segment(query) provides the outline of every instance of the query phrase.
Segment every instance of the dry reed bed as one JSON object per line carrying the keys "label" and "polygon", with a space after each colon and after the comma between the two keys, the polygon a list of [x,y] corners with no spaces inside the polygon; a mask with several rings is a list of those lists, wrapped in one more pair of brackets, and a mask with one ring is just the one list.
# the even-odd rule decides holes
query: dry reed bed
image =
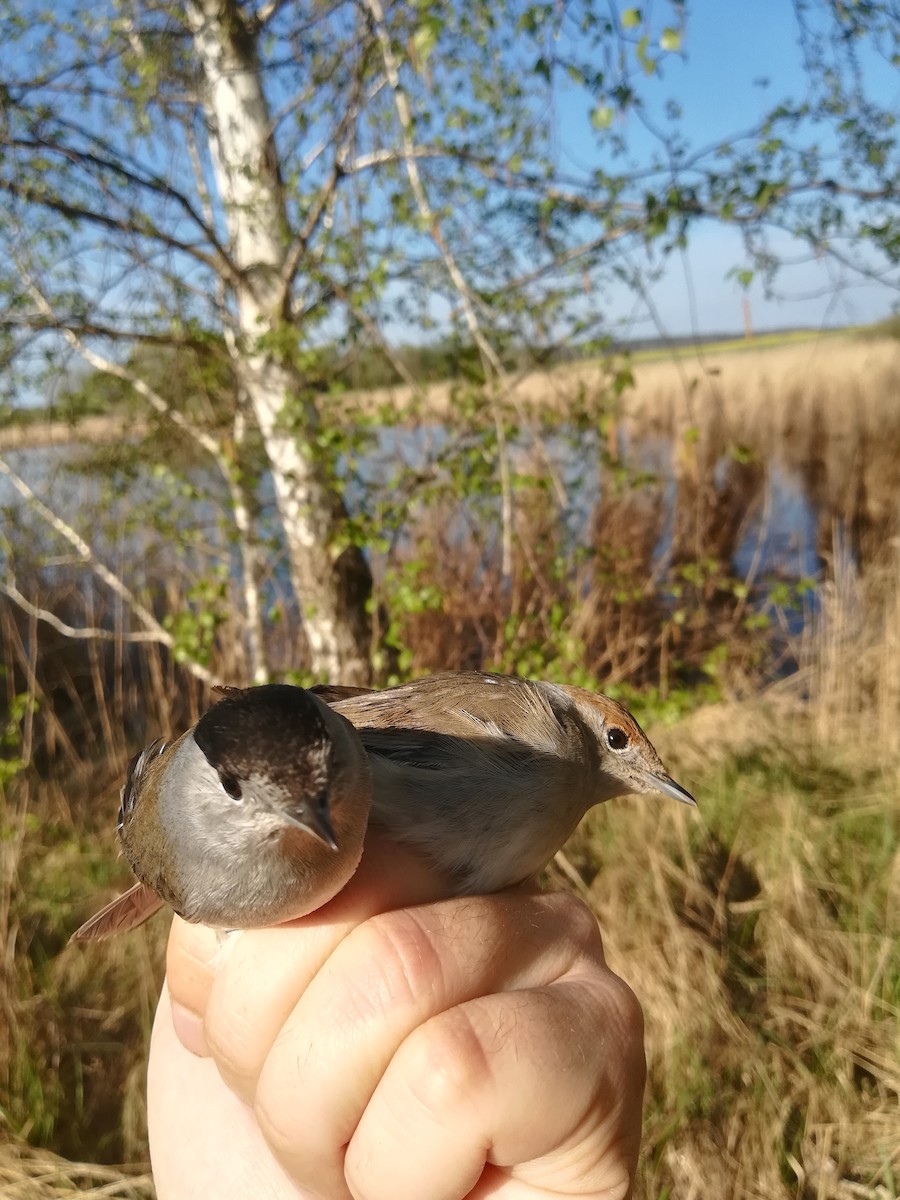
{"label": "dry reed bed", "polygon": [[[749,1200],[889,1200],[900,1177],[900,977],[900,817],[898,802],[896,678],[900,677],[900,611],[897,561],[861,578],[845,563],[805,650],[803,674],[752,702],[706,708],[674,727],[652,731],[667,759],[701,798],[699,815],[646,798],[611,804],[591,815],[567,850],[600,921],[611,963],[635,988],[645,1008],[650,1072],[639,1199],[710,1196]],[[113,792],[127,741],[112,720],[98,722],[116,734],[108,758],[117,766],[91,788],[88,770],[76,790],[55,783],[5,795],[2,822],[21,831],[11,847],[1,906],[8,973],[1,988],[10,1037],[0,1044],[0,1087],[20,1089],[1,1101],[26,1134],[32,1107],[31,1135],[86,1157],[92,1137],[105,1154],[135,1160],[144,1149],[143,1077],[150,1013],[162,966],[164,923],[113,946],[57,953],[63,937],[102,892],[111,890]],[[22,1200],[43,1200],[63,1193],[67,1179],[90,1195],[148,1196],[147,1179],[60,1162],[14,1143],[0,1148],[0,1191]],[[171,678],[159,664],[160,693],[139,690],[145,676],[127,669],[121,703],[150,705],[149,719],[188,720],[196,704],[189,697],[182,714],[171,709]],[[108,695],[99,676],[89,707]],[[879,745],[871,732],[892,729],[894,734]],[[73,1110],[73,1087],[83,1091]]]}
{"label": "dry reed bed", "polygon": [[[900,343],[896,338],[832,334],[779,346],[735,343],[726,348],[688,352],[647,362],[640,354],[631,363],[634,385],[625,389],[618,409],[641,430],[675,432],[687,419],[701,424],[722,410],[735,427],[764,432],[775,441],[792,434],[799,425],[825,420],[835,433],[857,424],[877,433],[886,419],[896,427],[896,398],[900,389]],[[536,415],[543,411],[562,415],[586,407],[609,407],[611,400],[608,386],[611,373],[626,361],[626,355],[511,375],[499,402]],[[449,381],[417,389],[404,385],[348,393],[339,401],[348,411],[372,414],[384,410],[402,414],[413,411],[441,420],[454,415],[457,398],[468,387],[462,381]]]}
{"label": "dry reed bed", "polygon": [[[829,782],[803,743],[803,719],[783,711],[748,712],[745,705],[704,721],[702,730],[678,729],[679,757],[695,762],[702,779],[700,816],[640,807],[626,815],[601,811],[581,834],[588,857],[601,866],[591,890],[612,965],[632,984],[645,1007],[650,1080],[640,1196],[767,1198],[892,1195],[900,1166],[900,1062],[896,1034],[900,1005],[895,968],[899,942],[896,781],[866,774],[866,801],[837,769]],[[737,771],[728,751],[728,720],[753,726]],[[772,765],[796,764],[779,782],[777,769],[765,769],[766,755]],[[867,842],[889,838],[892,851],[881,855]],[[801,778],[815,780],[813,794],[804,794]],[[690,766],[678,766],[693,784]]]}
{"label": "dry reed bed", "polygon": [[[730,427],[751,442],[763,437],[773,445],[807,430],[824,427],[834,436],[860,429],[869,436],[897,429],[900,419],[896,402],[900,391],[900,341],[892,336],[827,335],[777,346],[735,342],[727,347],[686,351],[649,361],[639,354],[632,363],[633,386],[627,387],[620,402],[613,401],[609,386],[612,374],[627,361],[627,355],[511,374],[499,396],[500,405],[514,413],[565,415],[574,411],[614,409],[629,421],[634,432],[659,431],[671,435],[688,424],[704,425],[724,417]],[[462,380],[451,380],[419,387],[395,385],[329,398],[330,411],[338,416],[393,414],[398,421],[428,419],[442,421],[458,418],[458,398],[474,391]],[[62,420],[0,430],[0,450],[72,442],[74,426]],[[142,425],[115,417],[86,417],[76,425],[81,441],[103,443],[143,430]]]}
{"label": "dry reed bed", "polygon": [[833,436],[896,434],[900,426],[900,340],[888,338],[831,337],[757,350],[702,353],[696,357],[638,364],[634,368],[635,386],[624,395],[623,410],[628,420],[641,430],[659,428],[671,434],[688,423],[707,429],[712,421],[723,419],[731,431],[750,444],[775,447],[817,427]]}

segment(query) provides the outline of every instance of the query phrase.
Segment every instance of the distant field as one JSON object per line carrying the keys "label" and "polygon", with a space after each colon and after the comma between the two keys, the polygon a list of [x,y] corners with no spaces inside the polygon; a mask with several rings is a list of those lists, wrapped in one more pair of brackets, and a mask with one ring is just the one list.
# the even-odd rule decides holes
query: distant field
{"label": "distant field", "polygon": [[[499,403],[523,414],[564,416],[576,410],[584,414],[613,412],[624,418],[635,433],[645,430],[667,433],[726,416],[738,434],[765,431],[771,435],[796,432],[799,423],[822,420],[837,427],[860,424],[877,428],[882,421],[894,422],[900,390],[900,341],[891,337],[864,338],[848,332],[811,334],[804,331],[756,340],[711,343],[669,352],[641,351],[628,358],[597,359],[511,377]],[[464,385],[449,381],[415,392],[409,387],[381,388],[364,393],[349,393],[337,402],[348,412],[363,410],[371,416],[380,409],[441,420],[450,419]],[[634,380],[617,397],[611,383],[615,372],[624,365],[629,366]]]}
{"label": "distant field", "polygon": [[648,348],[633,351],[632,358],[635,363],[680,358],[689,358],[712,353],[739,353],[805,343],[820,343],[825,339],[855,337],[864,331],[866,327],[848,327],[840,329],[827,330],[805,329],[765,332],[746,338],[735,337],[703,339],[687,344],[678,343],[673,345]]}
{"label": "distant field", "polygon": [[[722,400],[732,414],[740,411],[746,420],[770,422],[773,405],[786,412],[794,402],[839,407],[849,395],[866,397],[865,402],[880,411],[882,401],[900,391],[900,341],[892,337],[862,336],[855,330],[817,332],[804,330],[662,349],[649,349],[511,376],[499,398],[502,406],[534,413],[550,410],[561,417],[574,408],[606,410],[611,405],[610,368],[630,364],[635,386],[624,389],[618,409],[621,415],[654,428],[674,425],[680,411],[695,410],[698,418]],[[382,411],[404,419],[449,420],[469,385],[452,380],[417,389],[403,385],[353,392],[325,400],[325,405],[350,416],[363,412],[370,418]],[[0,450],[51,445],[77,441],[100,444],[145,433],[146,425],[130,417],[90,416],[75,425],[29,412],[27,418],[0,429]]]}
{"label": "distant field", "polygon": [[682,355],[676,359],[634,362],[635,386],[623,395],[622,413],[635,424],[672,431],[686,421],[702,424],[714,416],[726,418],[733,431],[747,436],[767,430],[774,435],[793,436],[803,424],[820,423],[834,430],[857,428],[875,430],[896,423],[900,380],[900,341],[891,338],[863,339],[847,335],[831,335],[818,339],[802,339],[739,351],[711,346],[690,357]]}

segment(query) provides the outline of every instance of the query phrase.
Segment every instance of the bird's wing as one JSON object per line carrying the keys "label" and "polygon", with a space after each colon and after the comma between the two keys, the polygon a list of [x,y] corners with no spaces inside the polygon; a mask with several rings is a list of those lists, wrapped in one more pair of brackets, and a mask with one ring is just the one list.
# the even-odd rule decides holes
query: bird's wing
{"label": "bird's wing", "polygon": [[81,926],[69,939],[69,943],[102,940],[137,927],[158,911],[164,903],[157,893],[139,881],[123,894],[117,897]]}
{"label": "bird's wing", "polygon": [[463,737],[485,732],[502,735],[505,731],[505,717],[516,704],[520,696],[529,695],[533,686],[524,681],[474,672],[451,672],[424,677],[393,688],[350,696],[337,702],[334,707],[358,729],[399,727],[408,730],[432,730]]}
{"label": "bird's wing", "polygon": [[375,729],[399,730],[410,737],[415,730],[464,739],[486,739],[493,743],[506,738],[519,743],[519,750],[531,748],[547,754],[558,754],[569,732],[560,726],[559,703],[570,709],[571,703],[560,690],[515,677],[473,672],[459,672],[424,677],[391,689],[352,696],[337,702],[333,707],[361,732]]}
{"label": "bird's wing", "polygon": [[356,730],[367,753],[373,758],[386,760],[396,765],[426,771],[440,771],[449,777],[462,776],[482,778],[491,768],[513,770],[534,757],[531,747],[515,738],[501,735],[479,736],[469,727],[465,736],[432,730],[395,726],[377,728],[361,726]]}
{"label": "bird's wing", "polygon": [[307,689],[331,707],[345,700],[373,693],[373,689],[361,687],[327,684],[318,684]]}

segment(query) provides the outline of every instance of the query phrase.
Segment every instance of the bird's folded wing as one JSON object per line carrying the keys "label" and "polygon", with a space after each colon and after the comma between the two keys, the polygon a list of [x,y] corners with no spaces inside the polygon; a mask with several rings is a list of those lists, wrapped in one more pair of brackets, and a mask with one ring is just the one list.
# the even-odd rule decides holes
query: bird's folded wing
{"label": "bird's folded wing", "polygon": [[333,706],[345,700],[374,693],[372,688],[328,684],[318,684],[307,689],[328,705]]}
{"label": "bird's folded wing", "polygon": [[[404,727],[382,728],[360,727],[356,731],[368,754],[377,778],[379,761],[410,772],[427,771],[439,772],[446,776],[448,788],[453,786],[451,780],[470,779],[483,788],[486,781],[499,781],[498,777],[510,779],[523,770],[532,769],[546,757],[527,744],[509,735],[470,732],[467,736]],[[414,777],[410,774],[410,785]]]}

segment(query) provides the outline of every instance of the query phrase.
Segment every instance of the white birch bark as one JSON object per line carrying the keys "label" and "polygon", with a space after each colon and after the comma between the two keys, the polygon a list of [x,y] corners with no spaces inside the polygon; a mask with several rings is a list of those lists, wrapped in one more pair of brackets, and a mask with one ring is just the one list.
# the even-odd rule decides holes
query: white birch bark
{"label": "white birch bark", "polygon": [[[316,675],[353,684],[369,681],[369,650],[365,607],[369,577],[360,550],[338,548],[344,512],[316,452],[317,411],[311,401],[303,399],[296,375],[262,339],[280,328],[288,308],[290,241],[267,100],[263,89],[255,36],[236,0],[191,0],[185,7],[206,82],[205,104],[218,187],[228,223],[231,254],[239,276],[234,286],[240,347],[236,368],[259,425],[271,469],[295,587],[302,611]],[[297,404],[301,404],[298,437],[283,419],[290,404],[292,427],[297,428]]]}

